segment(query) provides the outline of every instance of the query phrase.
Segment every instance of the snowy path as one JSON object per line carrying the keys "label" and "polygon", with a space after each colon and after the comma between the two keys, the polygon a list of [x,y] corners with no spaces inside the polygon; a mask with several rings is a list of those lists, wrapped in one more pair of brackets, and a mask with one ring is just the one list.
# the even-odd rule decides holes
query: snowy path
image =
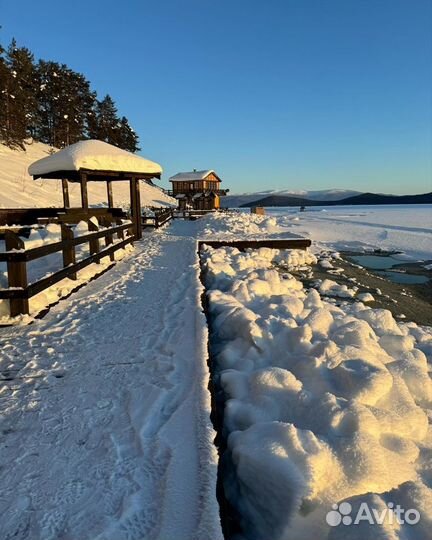
{"label": "snowy path", "polygon": [[78,539],[128,540],[155,539],[216,540],[221,537],[215,491],[217,458],[212,442],[214,436],[209,417],[209,396],[207,391],[206,334],[204,317],[200,311],[200,293],[195,240],[186,234],[179,237],[193,224],[177,223],[166,232],[149,235],[137,247],[135,253],[106,274],[58,305],[42,320],[29,327],[4,329],[0,333],[0,366],[1,370],[0,415],[0,528],[4,539]]}

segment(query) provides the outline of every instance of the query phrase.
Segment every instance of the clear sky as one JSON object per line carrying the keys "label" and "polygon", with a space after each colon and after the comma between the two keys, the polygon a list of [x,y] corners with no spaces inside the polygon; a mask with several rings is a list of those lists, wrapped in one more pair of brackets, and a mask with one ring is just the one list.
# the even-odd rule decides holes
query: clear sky
{"label": "clear sky", "polygon": [[215,169],[233,193],[264,189],[314,189],[343,188],[392,193],[418,193],[432,190],[432,0],[62,0],[0,0],[1,43],[7,44],[12,36],[40,57],[62,62],[87,76],[100,97],[109,92],[116,101],[120,113],[126,115],[140,136],[142,154],[163,164],[165,180],[177,171],[205,168]]}

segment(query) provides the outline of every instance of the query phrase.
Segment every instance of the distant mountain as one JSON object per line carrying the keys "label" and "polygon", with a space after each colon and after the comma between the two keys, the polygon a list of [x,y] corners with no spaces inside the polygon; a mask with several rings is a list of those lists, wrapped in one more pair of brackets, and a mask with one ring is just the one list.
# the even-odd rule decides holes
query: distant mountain
{"label": "distant mountain", "polygon": [[374,205],[397,204],[432,204],[432,192],[429,193],[416,195],[404,195],[400,196],[369,193],[364,193],[353,196],[346,197],[338,200],[315,200],[308,198],[303,198],[291,196],[279,195],[272,195],[256,200],[239,205],[242,207],[263,206],[277,206],[281,207],[288,206],[324,206],[347,205]]}
{"label": "distant mountain", "polygon": [[230,195],[222,198],[222,205],[226,207],[239,207],[245,204],[262,199],[267,197],[280,196],[292,197],[298,199],[307,199],[321,201],[337,200],[361,194],[359,191],[338,189],[331,189],[327,190],[308,191],[304,190],[268,190],[259,192]]}

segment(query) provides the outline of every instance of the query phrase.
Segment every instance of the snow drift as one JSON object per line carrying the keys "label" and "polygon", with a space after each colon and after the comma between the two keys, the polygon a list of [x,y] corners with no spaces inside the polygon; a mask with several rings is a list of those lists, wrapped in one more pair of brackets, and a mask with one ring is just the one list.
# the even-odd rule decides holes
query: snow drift
{"label": "snow drift", "polygon": [[[306,291],[298,279],[274,267],[281,264],[288,268],[316,261],[308,252],[281,252],[268,248],[242,253],[234,248],[213,249],[207,246],[202,256],[210,312],[216,387],[223,396],[224,408],[223,433],[227,440],[227,450],[224,456],[226,496],[238,514],[244,535],[249,540],[307,540],[311,538],[346,539],[404,538],[428,539],[432,521],[432,491],[430,487],[430,461],[432,457],[432,440],[428,420],[432,407],[432,383],[429,377],[428,357],[432,355],[432,331],[412,323],[398,324],[387,310],[370,308],[359,302],[339,307],[323,300],[317,290]],[[364,500],[378,508],[390,502],[421,511],[421,521],[416,525],[383,523],[370,528],[341,525],[333,528],[327,524],[326,515],[334,505],[346,501],[357,507]]]}

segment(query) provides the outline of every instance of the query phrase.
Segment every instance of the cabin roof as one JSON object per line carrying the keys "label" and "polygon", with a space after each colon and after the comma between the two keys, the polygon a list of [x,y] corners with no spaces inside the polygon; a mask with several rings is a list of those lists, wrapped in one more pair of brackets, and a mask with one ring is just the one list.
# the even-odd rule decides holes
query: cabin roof
{"label": "cabin roof", "polygon": [[157,163],[102,141],[96,140],[86,140],[71,145],[51,155],[41,159],[31,164],[28,170],[29,174],[35,177],[41,177],[48,175],[53,178],[56,173],[71,171],[76,172],[81,170],[90,171],[107,171],[137,175],[154,176],[159,176],[162,172],[162,167]]}
{"label": "cabin roof", "polygon": [[170,182],[183,181],[181,182],[187,181],[191,181],[204,180],[208,176],[213,173],[219,181],[221,181],[217,174],[216,174],[214,170],[199,170],[201,171],[181,172],[176,174],[169,179]]}

